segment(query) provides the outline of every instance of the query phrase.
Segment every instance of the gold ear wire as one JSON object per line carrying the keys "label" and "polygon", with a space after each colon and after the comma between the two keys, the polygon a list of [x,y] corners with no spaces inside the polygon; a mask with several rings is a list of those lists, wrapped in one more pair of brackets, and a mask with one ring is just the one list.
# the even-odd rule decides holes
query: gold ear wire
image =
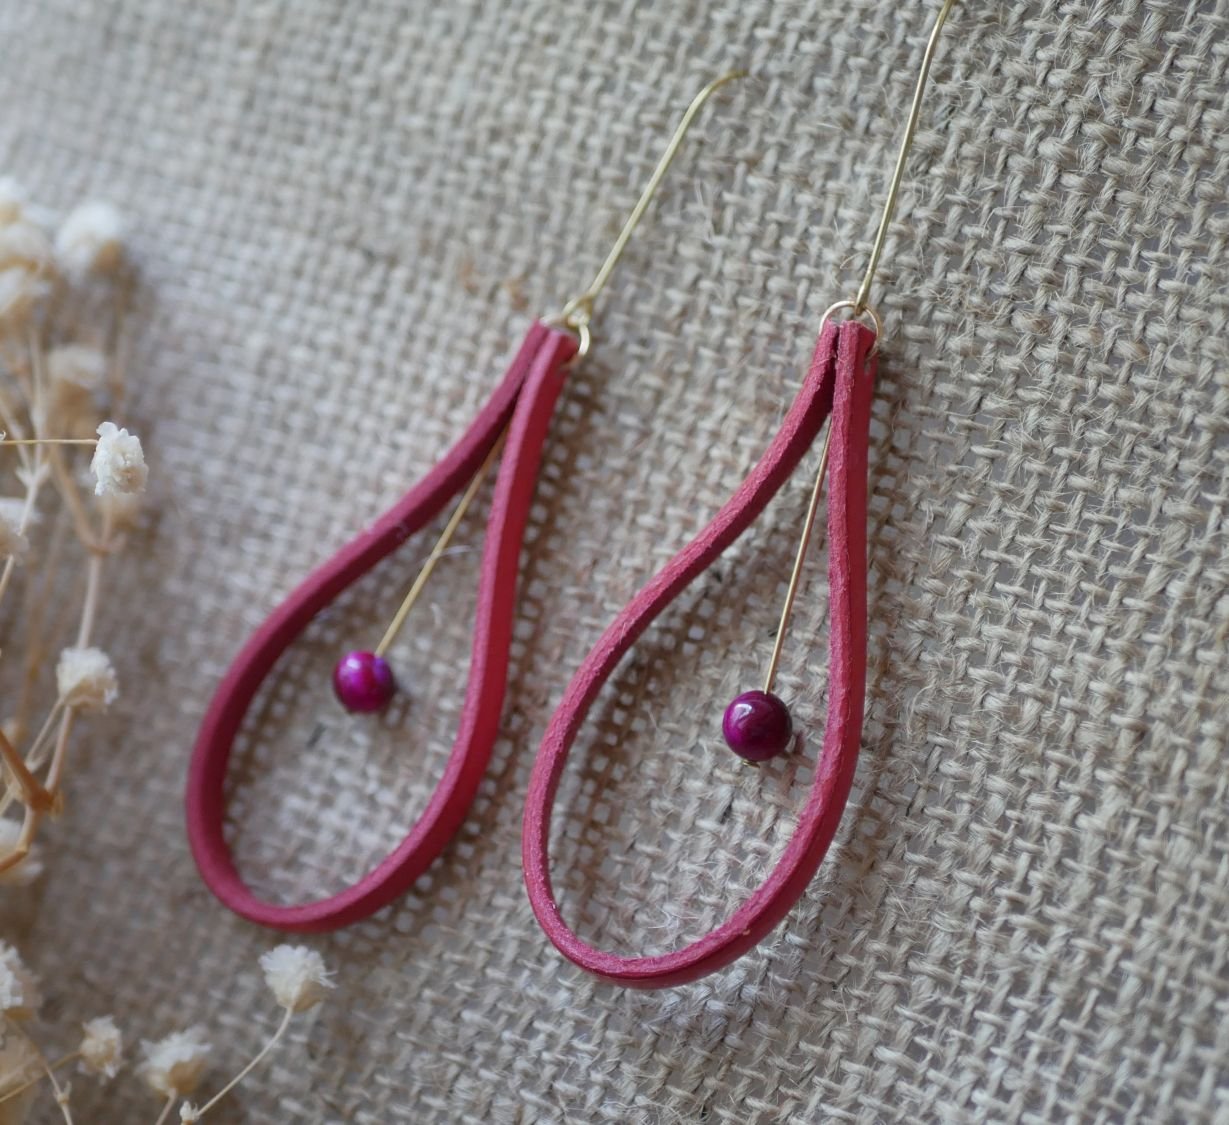
{"label": "gold ear wire", "polygon": [[[915,137],[925,88],[942,29],[955,0],[945,0],[935,20],[924,52],[904,133],[901,141],[884,208],[874,241],[868,266],[852,304],[855,317],[867,311],[871,286],[882,254],[888,229],[894,214],[899,190],[903,179],[907,159]],[[832,308],[842,307],[843,303]]]}
{"label": "gold ear wire", "polygon": [[[867,269],[854,299],[836,302],[823,313],[820,331],[837,310],[850,309],[853,317],[868,315],[874,323],[875,339],[874,350],[882,336],[882,322],[877,312],[868,303],[869,293],[880,259],[895,207],[907,160],[917,128],[925,87],[942,28],[955,0],[944,0],[932,28],[923,57],[912,102]],[[830,421],[826,434],[792,568],[764,681],[764,693],[772,692],[820,500],[829,459],[832,425]]]}
{"label": "gold ear wire", "polygon": [[732,70],[712,80],[695,95],[681,118],[643,191],[593,280],[586,289],[567,302],[553,321],[575,332],[580,340],[576,359],[583,358],[588,352],[591,342],[590,324],[595,304],[676,155],[695,118],[714,92],[727,83],[748,76],[746,70]]}
{"label": "gold ear wire", "polygon": [[[574,331],[578,337],[577,360],[583,357],[590,349],[591,337],[589,325],[595,302],[605,285],[675,156],[693,120],[714,91],[728,82],[746,75],[746,71],[731,71],[708,83],[692,100],[677,126],[651,177],[602,265],[588,288],[567,303],[552,322]],[[502,451],[506,436],[506,430],[496,442],[465,490],[374,651],[376,657],[383,658],[398,635],[438,562],[445,554],[465,514],[483,483],[493,470]]]}

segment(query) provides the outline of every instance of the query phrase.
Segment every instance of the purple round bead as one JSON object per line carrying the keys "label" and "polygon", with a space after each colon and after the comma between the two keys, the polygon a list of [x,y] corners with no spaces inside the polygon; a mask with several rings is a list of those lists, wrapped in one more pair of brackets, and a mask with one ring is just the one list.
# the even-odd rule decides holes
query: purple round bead
{"label": "purple round bead", "polygon": [[356,651],[347,654],[336,665],[333,674],[334,691],[341,704],[351,713],[370,713],[382,710],[389,702],[396,691],[397,686],[391,669],[386,660],[372,652]]}
{"label": "purple round bead", "polygon": [[739,694],[728,706],[722,719],[722,729],[725,740],[730,749],[744,759],[755,762],[764,761],[780,754],[789,748],[793,735],[792,721],[788,708],[780,698],[764,691],[754,690]]}

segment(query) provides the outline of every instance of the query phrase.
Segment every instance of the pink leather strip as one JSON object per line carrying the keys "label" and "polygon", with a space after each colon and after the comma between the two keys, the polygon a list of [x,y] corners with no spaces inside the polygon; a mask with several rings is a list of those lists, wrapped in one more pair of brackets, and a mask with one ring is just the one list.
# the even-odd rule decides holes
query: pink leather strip
{"label": "pink leather strip", "polygon": [[[523,860],[526,885],[533,910],[549,939],[571,962],[609,981],[641,989],[687,983],[725,966],[757,944],[782,920],[813,878],[835,832],[850,790],[861,736],[865,683],[866,621],[866,494],[868,429],[875,368],[872,332],[854,321],[824,328],[807,377],[769,450],[713,521],[628,604],[599,640],[574,677],[548,727],[532,770],[523,825]],[[626,957],[594,949],[564,922],[553,893],[549,871],[549,834],[552,808],[567,756],[594,701],[623,656],[651,622],[751,524],[796,468],[831,410],[833,418],[828,507],[830,626],[829,710],[823,747],[810,794],[788,845],[765,881],[723,924],[688,946],[663,955]],[[717,730],[726,700],[712,700],[713,727]]]}
{"label": "pink leather strip", "polygon": [[[571,335],[538,323],[532,326],[504,378],[466,432],[431,471],[384,516],[314,572],[278,606],[245,645],[221,683],[205,715],[193,753],[185,798],[189,841],[201,875],[215,895],[234,912],[254,922],[280,930],[306,932],[334,929],[364,918],[405,892],[441,852],[465,817],[487,765],[502,713],[522,539],[550,418],[577,343]],[[237,871],[224,835],[225,779],[234,739],[252,700],[277,660],[317,614],[343,590],[440,513],[449,500],[468,484],[507,424],[510,430],[496,481],[484,542],[471,662],[460,726],[443,776],[423,813],[397,848],[357,884],[334,896],[300,905],[282,906],[256,898]],[[326,677],[320,685],[321,694],[332,694]]]}

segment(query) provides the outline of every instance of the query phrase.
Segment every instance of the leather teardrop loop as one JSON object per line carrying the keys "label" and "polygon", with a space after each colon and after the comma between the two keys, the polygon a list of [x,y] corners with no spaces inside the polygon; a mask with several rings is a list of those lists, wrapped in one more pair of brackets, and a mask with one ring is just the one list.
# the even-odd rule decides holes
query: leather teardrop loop
{"label": "leather teardrop loop", "polygon": [[[290,932],[328,931],[361,920],[405,893],[447,845],[469,810],[497,737],[505,692],[521,546],[550,419],[577,343],[570,334],[535,322],[503,378],[471,425],[432,470],[379,520],[312,573],[271,614],[247,642],[221,682],[204,717],[191,759],[185,799],[189,842],[200,873],[212,892],[236,914],[262,925]],[[471,480],[506,427],[508,435],[495,484],[482,555],[471,660],[459,729],[442,777],[424,810],[400,845],[355,885],[333,896],[300,905],[278,905],[256,897],[239,874],[223,831],[226,807],[225,780],[234,740],[254,697],[280,657],[317,614],[340,593],[437,516]]]}
{"label": "leather teardrop loop", "polygon": [[[690,982],[725,966],[755,946],[782,920],[813,878],[835,832],[851,786],[861,735],[865,687],[867,446],[875,364],[872,332],[856,322],[846,321],[823,329],[808,375],[768,451],[712,522],[625,607],[581,665],[549,724],[531,774],[524,819],[522,845],[525,880],[532,909],[550,940],[570,961],[608,981],[638,988],[666,987]],[[830,654],[829,707],[823,747],[807,802],[784,852],[762,884],[721,925],[693,943],[664,955],[626,957],[598,950],[581,939],[563,919],[554,895],[549,872],[549,834],[553,804],[568,754],[592,705],[623,656],[658,615],[742,534],[784,484],[814,440],[830,410],[833,416],[828,505]]]}

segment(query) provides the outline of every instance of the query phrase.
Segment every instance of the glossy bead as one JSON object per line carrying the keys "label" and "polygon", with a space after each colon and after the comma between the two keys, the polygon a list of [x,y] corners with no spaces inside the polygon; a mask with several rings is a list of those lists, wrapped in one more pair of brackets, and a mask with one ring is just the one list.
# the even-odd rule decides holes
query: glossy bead
{"label": "glossy bead", "polygon": [[333,674],[334,691],[341,704],[351,713],[370,713],[382,710],[389,702],[396,691],[397,687],[392,671],[386,660],[372,652],[357,651],[346,654],[336,665]]}
{"label": "glossy bead", "polygon": [[788,749],[793,737],[792,721],[788,708],[780,698],[764,691],[754,690],[739,694],[728,706],[723,716],[722,729],[726,743],[732,751],[748,761],[759,762],[775,757]]}

